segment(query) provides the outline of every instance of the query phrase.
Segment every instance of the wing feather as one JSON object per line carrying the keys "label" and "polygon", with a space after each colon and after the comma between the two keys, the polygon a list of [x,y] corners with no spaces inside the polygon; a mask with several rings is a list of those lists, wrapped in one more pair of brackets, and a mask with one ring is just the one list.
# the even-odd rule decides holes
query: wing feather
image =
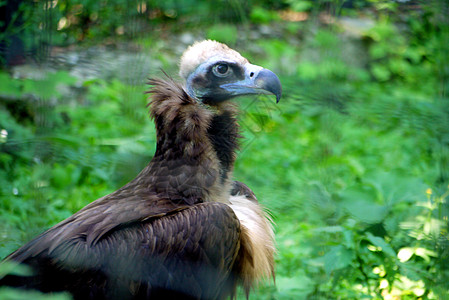
{"label": "wing feather", "polygon": [[[203,203],[164,216],[130,224],[120,228],[116,228],[104,234],[96,244],[90,244],[87,237],[76,236],[68,238],[51,248],[41,249],[38,254],[28,253],[23,262],[33,266],[39,271],[45,269],[45,273],[40,273],[28,282],[29,288],[45,289],[49,282],[54,282],[56,277],[61,281],[60,287],[64,287],[72,293],[76,299],[90,299],[92,291],[96,291],[93,298],[107,297],[118,300],[117,295],[122,299],[151,296],[156,298],[169,295],[182,295],[187,297],[207,299],[220,299],[233,293],[235,289],[236,279],[231,272],[240,244],[240,224],[232,209],[227,205],[219,203]],[[75,277],[90,280],[89,287],[76,286],[79,280],[72,284],[61,279],[61,275],[71,281]],[[70,222],[61,227],[68,227]]]}

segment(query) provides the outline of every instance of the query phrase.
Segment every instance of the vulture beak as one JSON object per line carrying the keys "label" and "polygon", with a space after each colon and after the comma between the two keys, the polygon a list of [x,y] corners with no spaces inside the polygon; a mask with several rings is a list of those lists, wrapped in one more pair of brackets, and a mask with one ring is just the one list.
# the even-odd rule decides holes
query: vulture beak
{"label": "vulture beak", "polygon": [[281,97],[282,93],[282,89],[280,81],[276,74],[269,70],[255,65],[249,64],[245,64],[245,75],[243,80],[238,81],[224,84],[219,86],[229,92],[232,96],[236,96],[252,94],[272,94],[276,96],[276,103],[278,103]]}

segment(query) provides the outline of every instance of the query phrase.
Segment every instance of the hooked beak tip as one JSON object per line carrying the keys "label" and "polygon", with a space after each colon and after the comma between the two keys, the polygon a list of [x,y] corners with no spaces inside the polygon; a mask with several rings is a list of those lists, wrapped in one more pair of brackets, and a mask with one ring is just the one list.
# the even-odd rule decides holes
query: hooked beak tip
{"label": "hooked beak tip", "polygon": [[279,103],[280,100],[282,95],[282,87],[279,79],[275,73],[267,69],[262,69],[257,75],[256,79],[255,80],[257,86],[262,89],[271,93],[276,96],[276,103]]}

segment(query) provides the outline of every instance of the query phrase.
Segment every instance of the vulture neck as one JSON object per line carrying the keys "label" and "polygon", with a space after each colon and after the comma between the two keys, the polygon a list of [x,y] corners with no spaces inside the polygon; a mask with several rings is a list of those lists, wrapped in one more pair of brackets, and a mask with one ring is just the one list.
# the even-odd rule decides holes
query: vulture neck
{"label": "vulture neck", "polygon": [[231,176],[235,159],[235,153],[238,147],[239,130],[235,114],[236,110],[233,104],[225,102],[216,107],[209,107],[190,97],[181,86],[170,79],[164,80],[152,80],[153,89],[149,92],[153,94],[150,106],[150,113],[155,122],[157,134],[157,150],[146,171],[151,179],[150,188],[160,196],[168,198],[181,204],[191,205],[196,203],[216,201],[225,203],[229,202]]}

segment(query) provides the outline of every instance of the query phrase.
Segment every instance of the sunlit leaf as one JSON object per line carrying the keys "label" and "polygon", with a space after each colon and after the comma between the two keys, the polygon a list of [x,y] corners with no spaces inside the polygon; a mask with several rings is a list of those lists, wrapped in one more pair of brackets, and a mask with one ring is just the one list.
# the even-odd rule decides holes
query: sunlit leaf
{"label": "sunlit leaf", "polygon": [[436,252],[425,248],[419,247],[420,248],[416,248],[414,252],[415,255],[420,257],[424,259],[425,261],[430,262],[431,257],[437,257],[437,253]]}
{"label": "sunlit leaf", "polygon": [[372,235],[370,232],[366,232],[368,233],[366,235],[368,240],[374,245],[382,249],[383,252],[390,256],[395,257],[396,257],[396,253],[391,246],[387,243],[386,243],[384,239],[380,237]]}
{"label": "sunlit leaf", "polygon": [[400,249],[397,255],[398,259],[402,262],[406,262],[407,261],[412,257],[414,253],[414,249],[409,247],[405,247],[405,248]]}

